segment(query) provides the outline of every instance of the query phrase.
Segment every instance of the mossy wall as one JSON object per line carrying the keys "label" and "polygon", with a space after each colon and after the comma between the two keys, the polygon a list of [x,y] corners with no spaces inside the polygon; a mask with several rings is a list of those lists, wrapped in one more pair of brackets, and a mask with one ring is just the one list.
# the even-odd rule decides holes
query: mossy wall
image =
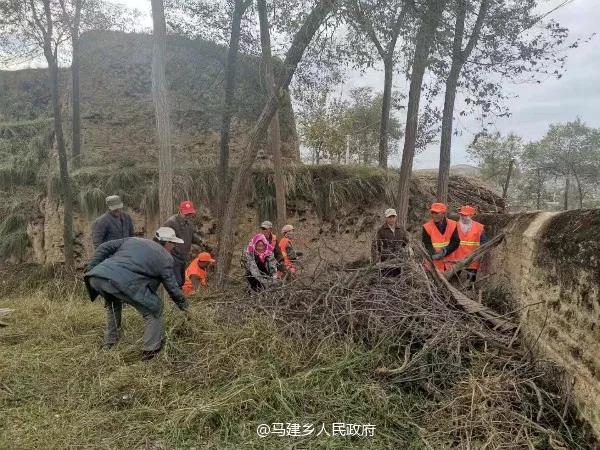
{"label": "mossy wall", "polygon": [[566,371],[565,395],[574,395],[576,404],[582,416],[600,437],[600,239],[600,210],[581,210],[559,213],[532,213],[482,218],[494,235],[502,226],[507,238],[487,259],[482,270],[492,275],[490,285],[506,289],[520,309],[522,328],[527,343],[543,356],[559,363]]}

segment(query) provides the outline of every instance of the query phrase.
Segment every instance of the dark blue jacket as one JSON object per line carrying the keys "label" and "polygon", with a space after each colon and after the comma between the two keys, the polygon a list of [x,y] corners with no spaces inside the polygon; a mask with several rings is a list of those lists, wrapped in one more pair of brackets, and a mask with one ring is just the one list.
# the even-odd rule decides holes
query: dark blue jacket
{"label": "dark blue jacket", "polygon": [[92,226],[92,238],[93,248],[95,249],[103,243],[112,240],[121,239],[134,236],[134,227],[133,222],[129,214],[122,212],[120,217],[113,216],[110,212],[107,212],[96,219]]}
{"label": "dark blue jacket", "polygon": [[172,299],[182,311],[187,308],[186,300],[174,277],[173,268],[174,262],[172,256],[159,244],[147,239],[134,237],[125,239],[113,240],[100,245],[96,250],[88,267],[88,271],[85,276],[89,294],[92,302],[99,294],[91,289],[87,280],[91,276],[110,280],[114,286],[134,303],[140,306],[156,316],[161,314],[161,304],[157,292],[161,282]]}

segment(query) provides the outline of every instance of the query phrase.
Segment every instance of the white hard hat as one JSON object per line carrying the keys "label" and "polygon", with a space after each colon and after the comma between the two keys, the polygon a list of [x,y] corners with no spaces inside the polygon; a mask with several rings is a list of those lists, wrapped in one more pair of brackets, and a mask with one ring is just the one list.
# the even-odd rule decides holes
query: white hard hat
{"label": "white hard hat", "polygon": [[272,229],[273,227],[273,223],[267,220],[261,223],[260,228],[267,229]]}
{"label": "white hard hat", "polygon": [[385,210],[385,216],[386,218],[394,216],[397,216],[396,210],[391,208],[389,208]]}
{"label": "white hard hat", "polygon": [[294,229],[293,225],[288,224],[282,227],[282,233],[286,233],[294,230]]}
{"label": "white hard hat", "polygon": [[161,227],[156,231],[155,236],[159,241],[176,243],[179,244],[183,244],[185,241],[177,237],[175,230],[169,227]]}

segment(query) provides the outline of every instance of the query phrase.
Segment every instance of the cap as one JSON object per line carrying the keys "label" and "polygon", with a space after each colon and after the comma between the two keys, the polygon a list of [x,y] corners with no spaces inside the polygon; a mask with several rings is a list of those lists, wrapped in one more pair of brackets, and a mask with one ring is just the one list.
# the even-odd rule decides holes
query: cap
{"label": "cap", "polygon": [[447,210],[447,205],[443,203],[433,203],[431,206],[430,211],[436,213],[445,213]]}
{"label": "cap", "polygon": [[201,262],[207,262],[214,263],[215,261],[210,254],[211,253],[206,252],[202,252],[197,256],[197,260]]}
{"label": "cap", "polygon": [[192,202],[188,200],[187,200],[180,202],[179,210],[182,215],[195,214],[196,214],[196,210]]}
{"label": "cap", "polygon": [[397,216],[396,210],[392,208],[389,208],[385,210],[385,216],[386,218],[390,217]]}
{"label": "cap", "polygon": [[260,224],[260,228],[267,229],[272,229],[273,227],[273,226],[272,222],[268,221],[264,221]]}
{"label": "cap", "polygon": [[124,206],[122,202],[120,197],[117,195],[113,195],[106,197],[105,201],[108,208],[111,211],[122,209]]}
{"label": "cap", "polygon": [[185,241],[177,237],[174,229],[169,227],[161,227],[156,231],[155,236],[159,241],[176,243],[181,244]]}
{"label": "cap", "polygon": [[471,216],[475,215],[476,211],[475,208],[469,205],[465,205],[460,208],[458,212],[459,212],[460,215],[467,216]]}
{"label": "cap", "polygon": [[294,229],[293,225],[287,224],[282,229],[282,233],[286,233],[294,230]]}

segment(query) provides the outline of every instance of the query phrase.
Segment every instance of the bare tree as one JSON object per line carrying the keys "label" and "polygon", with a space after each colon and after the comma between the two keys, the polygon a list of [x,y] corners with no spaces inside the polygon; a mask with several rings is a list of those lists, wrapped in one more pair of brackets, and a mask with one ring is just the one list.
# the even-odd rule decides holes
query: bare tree
{"label": "bare tree", "polygon": [[256,158],[258,147],[268,128],[291,81],[297,67],[303,56],[304,52],[324,20],[337,4],[338,0],[319,0],[305,20],[302,26],[296,34],[284,62],[284,74],[278,83],[275,95],[271,95],[267,101],[252,131],[247,145],[244,150],[234,178],[219,237],[218,258],[218,264],[216,272],[217,284],[222,287],[230,267],[233,253],[234,233],[237,226],[238,213],[244,187],[252,165]]}
{"label": "bare tree", "polygon": [[81,146],[81,125],[80,102],[80,59],[79,42],[81,15],[84,0],[73,0],[73,9],[72,20],[69,20],[69,15],[65,0],[59,0],[63,14],[63,20],[70,22],[70,34],[72,46],[72,60],[71,64],[72,86],[72,146],[71,150],[73,166],[77,168],[80,164]]}
{"label": "bare tree", "polygon": [[398,211],[400,222],[405,227],[408,211],[410,191],[410,180],[417,139],[419,106],[424,74],[428,64],[430,50],[435,38],[436,30],[446,4],[446,0],[428,0],[422,15],[422,21],[417,35],[411,73],[405,135],[398,189]]}
{"label": "bare tree", "polygon": [[59,25],[57,5],[50,0],[27,0],[26,2],[13,0],[6,5],[3,26],[19,34],[19,38],[23,41],[21,45],[41,48],[48,65],[48,70],[51,94],[52,108],[54,119],[55,144],[58,153],[61,194],[64,207],[63,233],[65,266],[72,269],[74,265],[73,236],[73,201],[64,136],[63,132],[58,60],[58,48],[65,38],[64,30]]}
{"label": "bare tree", "polygon": [[221,127],[219,170],[220,188],[219,211],[219,217],[223,213],[227,199],[229,190],[229,147],[231,122],[235,109],[234,102],[239,49],[241,29],[241,22],[245,11],[251,4],[252,0],[235,0],[231,23],[231,30],[229,46],[225,71],[225,96]]}
{"label": "bare tree", "polygon": [[[271,148],[273,156],[274,172],[277,212],[277,224],[279,228],[286,224],[286,207],[285,186],[282,157],[279,114],[276,110],[271,123]],[[260,25],[262,56],[265,73],[265,81],[269,96],[275,95],[275,81],[271,49],[270,29],[267,14],[267,6],[265,0],[257,0],[257,6]]]}
{"label": "bare tree", "polygon": [[171,135],[166,76],[165,72],[166,62],[166,27],[163,0],[151,0],[153,21],[153,35],[152,88],[155,111],[157,134],[159,145],[159,214],[161,222],[165,221],[173,212],[173,161],[171,145]]}
{"label": "bare tree", "polygon": [[[398,38],[405,25],[408,10],[414,8],[412,0],[381,0],[374,2],[365,2],[361,0],[353,0],[348,3],[351,20],[351,24],[360,31],[357,42],[353,42],[354,50],[360,54],[365,44],[359,37],[365,36],[375,48],[384,66],[384,86],[380,125],[378,162],[380,167],[386,168],[388,160],[389,127],[392,98],[393,77],[396,60],[395,55]],[[372,56],[364,58],[371,64]]]}

